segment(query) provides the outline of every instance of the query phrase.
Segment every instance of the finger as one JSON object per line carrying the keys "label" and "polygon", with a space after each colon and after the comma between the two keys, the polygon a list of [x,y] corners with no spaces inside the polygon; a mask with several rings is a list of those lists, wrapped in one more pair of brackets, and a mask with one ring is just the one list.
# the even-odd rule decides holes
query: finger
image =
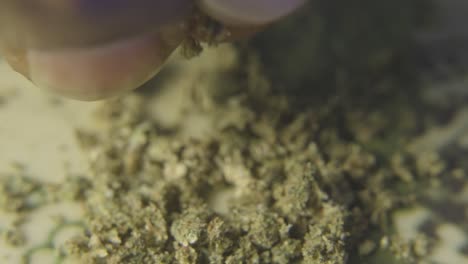
{"label": "finger", "polygon": [[0,0],[0,39],[12,46],[20,46],[29,48],[44,49],[71,47],[80,47],[88,45],[93,45],[143,34],[161,26],[177,21],[189,13],[193,0],[98,0]]}
{"label": "finger", "polygon": [[158,32],[98,46],[85,48],[72,48],[53,50],[37,50],[31,49],[22,51],[10,50],[6,57],[9,62],[18,71],[29,77],[31,81],[40,87],[70,98],[81,100],[97,100],[114,96],[139,86],[155,75],[164,62],[171,53],[180,43],[186,30],[180,26],[168,26]]}
{"label": "finger", "polygon": [[200,0],[199,3],[201,9],[209,15],[216,19],[229,25],[243,26],[256,25],[263,25],[272,22],[289,14],[305,3],[307,0]]}

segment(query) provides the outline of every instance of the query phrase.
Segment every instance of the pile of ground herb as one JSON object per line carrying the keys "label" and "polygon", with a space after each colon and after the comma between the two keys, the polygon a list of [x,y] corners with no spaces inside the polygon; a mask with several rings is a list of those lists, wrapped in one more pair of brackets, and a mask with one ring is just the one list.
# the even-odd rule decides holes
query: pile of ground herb
{"label": "pile of ground herb", "polygon": [[[74,201],[83,205],[85,216],[83,222],[70,222],[65,219],[55,230],[68,226],[79,226],[85,232],[64,245],[52,243],[56,230],[45,243],[27,250],[23,259],[26,264],[37,250],[46,249],[57,251],[57,264],[73,255],[84,263],[411,263],[424,259],[439,242],[437,236],[423,233],[413,240],[401,240],[392,220],[396,209],[437,204],[436,215],[427,225],[433,229],[439,223],[449,221],[466,230],[466,215],[454,218],[446,211],[462,212],[467,205],[455,197],[466,188],[466,148],[452,140],[451,133],[464,125],[457,121],[466,119],[457,116],[462,105],[453,104],[434,107],[390,80],[363,93],[355,94],[337,92],[331,95],[318,93],[311,97],[297,97],[272,91],[272,86],[256,56],[232,49],[221,48],[212,52],[208,59],[188,68],[202,68],[189,73],[182,65],[174,66],[185,79],[197,80],[179,95],[185,98],[181,112],[173,122],[160,122],[152,116],[153,99],[159,94],[133,94],[105,103],[95,115],[106,127],[99,132],[77,131],[77,137],[89,159],[90,174],[85,177],[70,176],[61,184],[44,183],[33,179],[20,167],[15,174],[0,177],[0,205],[3,211],[18,214],[12,227],[0,231],[8,244],[20,246],[25,243],[22,223],[29,213],[42,206],[60,201]],[[159,85],[165,83],[169,91],[177,76],[171,68],[162,75]],[[445,129],[433,129],[434,125]]]}
{"label": "pile of ground herb", "polygon": [[188,117],[168,128],[153,120],[148,113],[149,102],[146,96],[134,95],[109,102],[97,114],[109,126],[101,135],[79,131],[78,137],[89,155],[92,169],[91,184],[83,201],[86,212],[86,234],[68,243],[67,252],[79,256],[87,263],[344,263],[348,261],[359,261],[377,251],[384,255],[386,263],[409,263],[423,258],[434,242],[424,239],[402,243],[394,236],[391,215],[395,209],[418,204],[429,190],[442,187],[444,179],[455,179],[454,169],[439,158],[437,153],[410,153],[404,147],[426,129],[418,120],[431,117],[431,111],[424,113],[409,100],[402,100],[397,89],[378,105],[369,96],[367,105],[356,106],[347,97],[328,97],[320,104],[306,105],[304,100],[271,92],[271,85],[262,72],[262,67],[255,56],[239,56],[240,63],[219,72],[201,85],[195,85],[185,93],[191,103],[185,106],[186,116],[194,115],[203,116],[199,125],[209,124],[210,132],[201,137],[191,137],[184,123]]}

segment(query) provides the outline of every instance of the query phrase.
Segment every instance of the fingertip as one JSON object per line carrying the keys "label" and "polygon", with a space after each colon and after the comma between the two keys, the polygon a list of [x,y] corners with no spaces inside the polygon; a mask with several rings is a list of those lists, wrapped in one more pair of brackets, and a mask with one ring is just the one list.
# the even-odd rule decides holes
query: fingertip
{"label": "fingertip", "polygon": [[170,43],[162,38],[160,33],[118,42],[100,47],[80,49],[68,49],[55,51],[48,51],[28,50],[27,57],[30,79],[37,86],[69,98],[86,101],[93,101],[116,96],[140,86],[156,74],[167,58],[177,46],[179,42],[172,39]]}
{"label": "fingertip", "polygon": [[230,25],[240,26],[249,25],[262,25],[267,24],[283,17],[291,13],[305,3],[307,0],[199,0],[200,8],[209,15],[218,20]]}

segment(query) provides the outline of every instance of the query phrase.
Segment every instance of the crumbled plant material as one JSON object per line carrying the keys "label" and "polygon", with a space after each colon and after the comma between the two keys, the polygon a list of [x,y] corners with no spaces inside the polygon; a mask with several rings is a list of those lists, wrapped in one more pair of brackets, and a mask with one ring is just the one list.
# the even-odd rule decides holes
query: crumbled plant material
{"label": "crumbled plant material", "polygon": [[425,235],[421,234],[415,238],[408,241],[394,236],[394,237],[390,238],[390,242],[387,248],[395,255],[396,259],[402,260],[406,263],[416,263],[422,258],[430,252],[431,242]]}
{"label": "crumbled plant material", "polygon": [[2,235],[2,239],[9,245],[16,247],[19,247],[24,245],[26,241],[26,238],[24,233],[21,229],[21,228],[15,226],[15,227],[8,229],[4,230],[0,230],[0,234]]}
{"label": "crumbled plant material", "polygon": [[[137,94],[106,102],[97,114],[109,127],[100,134],[79,133],[83,147],[89,154],[92,183],[86,193],[84,201],[87,232],[69,243],[67,252],[79,256],[89,263],[342,263],[357,261],[382,251],[406,263],[422,259],[431,245],[425,239],[403,242],[393,235],[391,215],[394,210],[415,204],[433,188],[440,188],[450,167],[436,154],[407,152],[403,146],[421,133],[417,122],[410,121],[419,113],[397,95],[386,98],[386,105],[351,106],[347,100],[324,100],[321,104],[303,105],[295,98],[273,93],[257,59],[244,54],[240,64],[222,72],[222,76],[243,76],[221,80],[239,88],[223,92],[220,80],[215,78],[212,83],[191,87],[186,96],[197,95],[185,106],[188,112],[201,114],[211,121],[211,134],[200,138],[184,136],[183,117],[179,125],[168,129],[151,119],[146,108],[146,98]],[[395,105],[409,117],[409,122],[393,122]],[[366,117],[367,123],[356,123],[357,116]],[[213,202],[222,202],[222,211]],[[381,243],[388,235],[392,242]]]}
{"label": "crumbled plant material", "polygon": [[2,211],[19,213],[29,211],[41,206],[47,202],[49,197],[47,196],[46,186],[40,182],[30,177],[21,171],[17,173],[13,173],[10,175],[0,175],[0,207]]}
{"label": "crumbled plant material", "polygon": [[31,257],[38,251],[43,249],[58,250],[57,260],[65,257],[66,253],[60,252],[61,245],[55,245],[53,241],[58,232],[67,227],[74,226],[82,227],[82,223],[74,222],[63,219],[59,221],[54,229],[49,233],[46,241],[39,245],[30,248],[28,239],[30,236],[24,228],[24,224],[29,221],[34,221],[32,214],[43,207],[49,205],[55,204],[66,201],[78,202],[84,199],[87,190],[91,185],[88,179],[78,176],[68,176],[66,181],[58,184],[54,183],[43,182],[32,177],[28,174],[25,167],[14,163],[15,171],[8,174],[0,174],[0,214],[10,216],[13,220],[9,223],[4,223],[0,224],[0,237],[8,246],[26,249],[21,262],[26,264],[30,262]]}
{"label": "crumbled plant material", "polygon": [[31,177],[24,173],[14,173],[9,175],[0,175],[0,210],[5,212],[21,214],[28,213],[48,204],[61,201],[78,201],[84,199],[86,191],[91,185],[88,179],[78,176],[69,176],[65,182],[58,184],[48,183],[42,182]]}
{"label": "crumbled plant material", "polygon": [[223,42],[227,40],[231,33],[229,31],[224,25],[218,22],[206,15],[195,7],[187,23],[187,35],[182,43],[181,54],[186,58],[192,58],[200,54],[203,50],[202,43],[205,43],[212,46]]}

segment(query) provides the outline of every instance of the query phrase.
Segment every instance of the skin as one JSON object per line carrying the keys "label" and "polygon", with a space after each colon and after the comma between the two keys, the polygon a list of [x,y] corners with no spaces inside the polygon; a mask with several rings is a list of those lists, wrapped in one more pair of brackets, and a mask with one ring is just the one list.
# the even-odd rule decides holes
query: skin
{"label": "skin", "polygon": [[121,93],[138,87],[156,74],[167,58],[186,36],[187,18],[192,10],[196,6],[208,15],[232,29],[233,34],[254,31],[289,14],[302,5],[307,0],[141,0],[0,0],[0,52],[13,68],[38,86],[68,97],[81,100],[97,100],[115,96]]}

